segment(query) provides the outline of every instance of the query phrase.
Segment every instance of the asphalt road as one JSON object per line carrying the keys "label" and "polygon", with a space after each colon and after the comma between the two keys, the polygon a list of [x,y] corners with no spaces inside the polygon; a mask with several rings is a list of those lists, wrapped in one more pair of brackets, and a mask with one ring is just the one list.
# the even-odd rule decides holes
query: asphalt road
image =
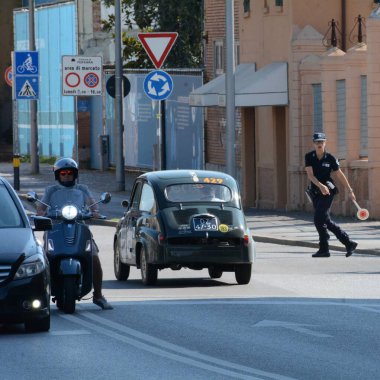
{"label": "asphalt road", "polygon": [[380,272],[374,263],[377,257],[361,255],[346,261],[343,254],[320,260],[310,258],[314,249],[257,243],[258,254],[251,283],[245,286],[237,286],[233,273],[224,274],[220,280],[210,280],[207,271],[160,271],[156,287],[143,287],[138,270],[132,269],[130,279],[125,282],[116,281],[113,274],[112,239],[113,228],[94,226],[93,231],[100,248],[104,272],[104,292],[115,308],[111,311],[102,311],[89,301],[80,301],[75,315],[65,315],[52,306],[52,325],[49,333],[25,334],[20,325],[0,329],[0,353],[2,360],[1,379],[64,379],[68,378],[95,379],[264,379],[378,379],[380,346],[380,291],[378,287]]}

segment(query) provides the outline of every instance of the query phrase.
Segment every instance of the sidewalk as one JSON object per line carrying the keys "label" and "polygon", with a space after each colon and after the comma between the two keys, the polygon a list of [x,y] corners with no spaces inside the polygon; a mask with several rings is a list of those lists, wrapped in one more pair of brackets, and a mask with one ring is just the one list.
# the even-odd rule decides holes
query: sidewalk
{"label": "sidewalk", "polygon": [[[300,212],[279,212],[275,210],[265,210],[247,209],[245,212],[248,224],[255,240],[259,242],[266,242],[289,245],[318,248],[318,237],[314,226],[312,213]],[[100,205],[100,211],[107,216],[108,220],[96,222],[113,226],[119,218],[123,216],[125,210],[121,205],[122,200],[128,199],[131,191],[134,180],[140,173],[126,173],[125,184],[125,191],[117,191],[116,175],[114,170],[102,171],[80,169],[79,182],[89,186],[96,200],[102,192],[107,191],[113,196],[111,202],[105,205]],[[380,255],[380,221],[360,221],[353,217],[337,217],[333,219],[349,234],[351,238],[359,243],[356,253]],[[41,197],[46,187],[54,182],[54,177],[52,169],[52,165],[40,164],[40,174],[30,175],[30,164],[22,163],[20,169],[20,190],[17,192],[21,195],[33,190]],[[13,185],[14,176],[12,163],[0,163],[0,176],[4,177]],[[330,240],[330,250],[346,251],[333,235]],[[24,202],[26,208],[32,210],[29,202]]]}

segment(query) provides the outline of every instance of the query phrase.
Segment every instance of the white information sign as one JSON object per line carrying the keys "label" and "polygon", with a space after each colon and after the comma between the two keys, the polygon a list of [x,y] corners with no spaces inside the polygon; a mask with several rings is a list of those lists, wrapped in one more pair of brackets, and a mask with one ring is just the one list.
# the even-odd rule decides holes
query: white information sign
{"label": "white information sign", "polygon": [[73,96],[87,96],[102,95],[102,57],[72,56],[62,56],[62,95]]}

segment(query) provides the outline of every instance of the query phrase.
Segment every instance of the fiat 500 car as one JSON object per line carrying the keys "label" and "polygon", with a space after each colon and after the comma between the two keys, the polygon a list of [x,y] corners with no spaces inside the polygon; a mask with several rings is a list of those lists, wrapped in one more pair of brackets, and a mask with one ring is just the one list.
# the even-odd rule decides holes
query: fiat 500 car
{"label": "fiat 500 car", "polygon": [[50,327],[50,281],[48,260],[35,236],[34,230],[47,230],[51,228],[51,220],[43,217],[35,217],[34,229],[31,226],[22,204],[16,193],[11,186],[4,178],[0,177],[0,324],[14,324],[23,323],[27,331],[48,331]]}
{"label": "fiat 500 car", "polygon": [[169,268],[176,270],[183,268],[198,270],[207,268],[210,278],[220,278],[224,272],[234,272],[237,284],[246,284],[250,282],[253,261],[255,256],[255,244],[247,226],[241,203],[240,195],[237,183],[234,178],[224,173],[213,171],[166,170],[146,173],[135,179],[130,200],[121,202],[127,209],[117,225],[114,237],[114,270],[117,280],[128,280],[131,265],[141,269],[142,282],[146,285],[154,285],[157,280],[158,270]]}

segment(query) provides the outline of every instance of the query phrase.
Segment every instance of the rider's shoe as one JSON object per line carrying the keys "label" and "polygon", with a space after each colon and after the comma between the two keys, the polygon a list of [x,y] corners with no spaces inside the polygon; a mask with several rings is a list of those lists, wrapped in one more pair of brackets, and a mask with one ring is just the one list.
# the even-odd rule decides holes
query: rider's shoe
{"label": "rider's shoe", "polygon": [[109,310],[113,309],[112,305],[109,303],[108,302],[103,295],[97,298],[93,297],[93,303],[95,304],[104,310]]}

